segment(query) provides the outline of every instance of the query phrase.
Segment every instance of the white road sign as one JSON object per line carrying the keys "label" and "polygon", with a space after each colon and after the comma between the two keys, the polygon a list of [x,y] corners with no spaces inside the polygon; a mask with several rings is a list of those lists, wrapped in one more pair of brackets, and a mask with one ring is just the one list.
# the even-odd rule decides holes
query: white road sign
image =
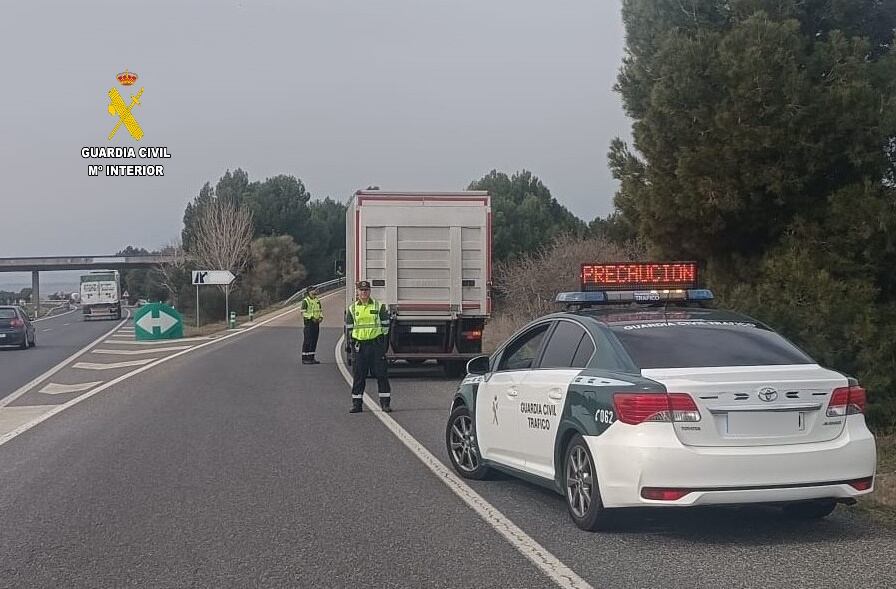
{"label": "white road sign", "polygon": [[192,271],[192,285],[229,285],[235,278],[231,271],[224,270],[200,270],[196,271]]}

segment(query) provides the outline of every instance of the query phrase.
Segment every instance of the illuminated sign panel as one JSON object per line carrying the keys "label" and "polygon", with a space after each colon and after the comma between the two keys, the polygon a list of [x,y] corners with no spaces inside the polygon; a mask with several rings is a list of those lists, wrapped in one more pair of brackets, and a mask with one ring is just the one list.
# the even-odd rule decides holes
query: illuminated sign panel
{"label": "illuminated sign panel", "polygon": [[669,263],[617,263],[583,264],[581,278],[583,291],[615,290],[626,289],[688,289],[697,287],[697,262],[671,262]]}

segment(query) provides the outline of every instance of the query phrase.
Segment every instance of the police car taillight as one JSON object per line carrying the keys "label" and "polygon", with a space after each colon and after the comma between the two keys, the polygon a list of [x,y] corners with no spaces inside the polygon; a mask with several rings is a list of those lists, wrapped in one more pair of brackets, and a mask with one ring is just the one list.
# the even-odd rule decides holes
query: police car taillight
{"label": "police car taillight", "polygon": [[635,425],[647,422],[698,422],[701,418],[699,410],[691,396],[686,393],[615,393],[614,398],[614,404],[618,419],[624,423]]}
{"label": "police car taillight", "polygon": [[864,388],[860,386],[855,385],[853,386],[838,388],[834,390],[829,403],[826,414],[829,417],[841,417],[846,415],[859,414],[864,413],[866,401],[866,392]]}

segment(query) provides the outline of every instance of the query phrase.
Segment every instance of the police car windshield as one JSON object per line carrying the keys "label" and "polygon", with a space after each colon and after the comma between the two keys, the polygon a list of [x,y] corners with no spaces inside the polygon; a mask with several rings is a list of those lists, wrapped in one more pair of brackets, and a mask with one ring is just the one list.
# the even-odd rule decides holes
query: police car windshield
{"label": "police car windshield", "polygon": [[814,361],[779,335],[756,324],[744,322],[710,321],[671,321],[613,326],[612,330],[618,338],[637,366],[643,369],[658,368],[676,368],[813,364]]}

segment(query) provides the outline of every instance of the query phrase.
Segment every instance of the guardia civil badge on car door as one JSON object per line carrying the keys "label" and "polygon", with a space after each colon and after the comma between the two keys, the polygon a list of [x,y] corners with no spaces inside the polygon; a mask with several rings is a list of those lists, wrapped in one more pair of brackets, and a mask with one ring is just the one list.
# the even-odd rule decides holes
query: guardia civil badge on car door
{"label": "guardia civil badge on car door", "polygon": [[501,345],[491,357],[481,356],[469,361],[467,378],[457,387],[446,429],[446,444],[454,468],[463,478],[482,479],[495,468],[547,486],[564,495],[571,518],[581,529],[594,530],[606,526],[614,508],[655,506],[660,507],[762,503],[780,505],[792,517],[824,518],[840,503],[850,504],[872,490],[876,458],[874,440],[864,421],[865,391],[855,379],[825,368],[765,324],[742,314],[711,308],[712,292],[698,287],[698,265],[693,262],[583,264],[580,292],[560,293],[556,299],[566,310],[533,320]]}

